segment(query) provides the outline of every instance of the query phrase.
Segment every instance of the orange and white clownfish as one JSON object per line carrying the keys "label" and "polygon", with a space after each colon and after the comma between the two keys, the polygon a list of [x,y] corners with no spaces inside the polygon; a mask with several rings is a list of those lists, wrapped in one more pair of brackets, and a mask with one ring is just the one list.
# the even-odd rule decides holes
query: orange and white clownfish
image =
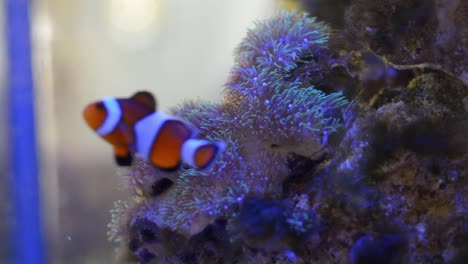
{"label": "orange and white clownfish", "polygon": [[122,166],[131,166],[132,158],[131,152],[136,152],[149,161],[160,170],[171,171],[176,170],[180,167],[182,162],[196,168],[203,169],[209,166],[215,159],[218,153],[224,150],[224,143],[205,140],[195,138],[198,132],[191,124],[177,117],[166,114],[160,111],[156,111],[156,101],[150,92],[139,92],[129,98],[117,98],[107,97],[101,101],[92,103],[86,107],[83,114],[88,125],[107,141],[114,146],[114,153],[117,163]]}

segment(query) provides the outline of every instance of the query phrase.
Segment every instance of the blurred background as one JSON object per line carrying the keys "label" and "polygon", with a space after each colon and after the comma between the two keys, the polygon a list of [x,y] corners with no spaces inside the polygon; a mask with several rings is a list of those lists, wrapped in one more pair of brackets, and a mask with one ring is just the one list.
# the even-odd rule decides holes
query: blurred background
{"label": "blurred background", "polygon": [[[113,245],[106,240],[107,224],[110,220],[109,212],[115,200],[126,199],[127,193],[123,188],[113,160],[111,147],[104,142],[87,127],[81,117],[81,111],[87,103],[106,96],[126,97],[139,90],[150,90],[157,96],[159,107],[163,111],[188,99],[219,100],[229,71],[233,63],[233,50],[256,20],[268,17],[280,9],[295,8],[295,1],[266,0],[103,0],[31,0],[30,10],[33,74],[35,86],[35,108],[40,168],[40,198],[47,263],[114,263]],[[2,106],[0,115],[0,185],[0,263],[11,263],[13,255],[12,229],[14,222],[9,176],[8,149],[16,142],[8,142],[7,131],[8,122],[5,110],[9,103],[5,95],[7,90],[5,24],[5,3],[12,0],[0,0],[0,102]]]}

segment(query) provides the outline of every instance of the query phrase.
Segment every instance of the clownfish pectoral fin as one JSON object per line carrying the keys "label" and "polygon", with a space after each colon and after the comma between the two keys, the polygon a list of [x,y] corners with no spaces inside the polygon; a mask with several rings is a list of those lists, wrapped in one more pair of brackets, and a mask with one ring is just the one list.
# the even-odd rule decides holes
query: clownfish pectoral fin
{"label": "clownfish pectoral fin", "polygon": [[134,134],[131,128],[126,125],[122,123],[121,122],[118,126],[118,129],[121,134],[122,135],[124,140],[127,145],[133,145],[135,141]]}
{"label": "clownfish pectoral fin", "polygon": [[120,166],[129,166],[132,164],[133,158],[133,157],[128,148],[119,146],[115,146],[114,149],[114,155],[116,163]]}
{"label": "clownfish pectoral fin", "polygon": [[188,139],[184,144],[182,148],[182,160],[189,165],[196,168],[200,169],[204,169],[211,165],[219,153],[225,149],[225,144],[222,142],[211,142],[206,140],[194,139]]}
{"label": "clownfish pectoral fin", "polygon": [[157,104],[155,99],[153,95],[149,92],[145,91],[140,91],[131,96],[131,98],[148,107],[153,111],[156,111]]}

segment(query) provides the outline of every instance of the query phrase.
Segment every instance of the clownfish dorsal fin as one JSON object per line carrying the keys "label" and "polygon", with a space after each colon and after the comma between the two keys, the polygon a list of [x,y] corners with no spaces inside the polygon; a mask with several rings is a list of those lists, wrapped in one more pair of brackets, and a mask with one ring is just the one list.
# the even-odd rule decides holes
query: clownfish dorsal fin
{"label": "clownfish dorsal fin", "polygon": [[156,101],[154,97],[150,92],[144,91],[140,91],[131,96],[131,99],[133,99],[137,101],[150,108],[151,110],[156,111],[156,107],[157,107]]}

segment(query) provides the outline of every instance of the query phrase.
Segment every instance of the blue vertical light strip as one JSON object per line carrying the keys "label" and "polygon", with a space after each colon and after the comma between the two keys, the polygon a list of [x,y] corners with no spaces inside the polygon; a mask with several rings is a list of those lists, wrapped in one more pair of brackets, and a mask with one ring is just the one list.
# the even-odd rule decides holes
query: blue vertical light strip
{"label": "blue vertical light strip", "polygon": [[40,212],[38,170],[34,105],[34,98],[31,57],[29,9],[30,0],[5,0],[6,32],[7,48],[8,78],[9,142],[10,170],[15,217],[14,231],[12,232],[15,249],[14,263],[25,264],[44,263],[44,258]]}

